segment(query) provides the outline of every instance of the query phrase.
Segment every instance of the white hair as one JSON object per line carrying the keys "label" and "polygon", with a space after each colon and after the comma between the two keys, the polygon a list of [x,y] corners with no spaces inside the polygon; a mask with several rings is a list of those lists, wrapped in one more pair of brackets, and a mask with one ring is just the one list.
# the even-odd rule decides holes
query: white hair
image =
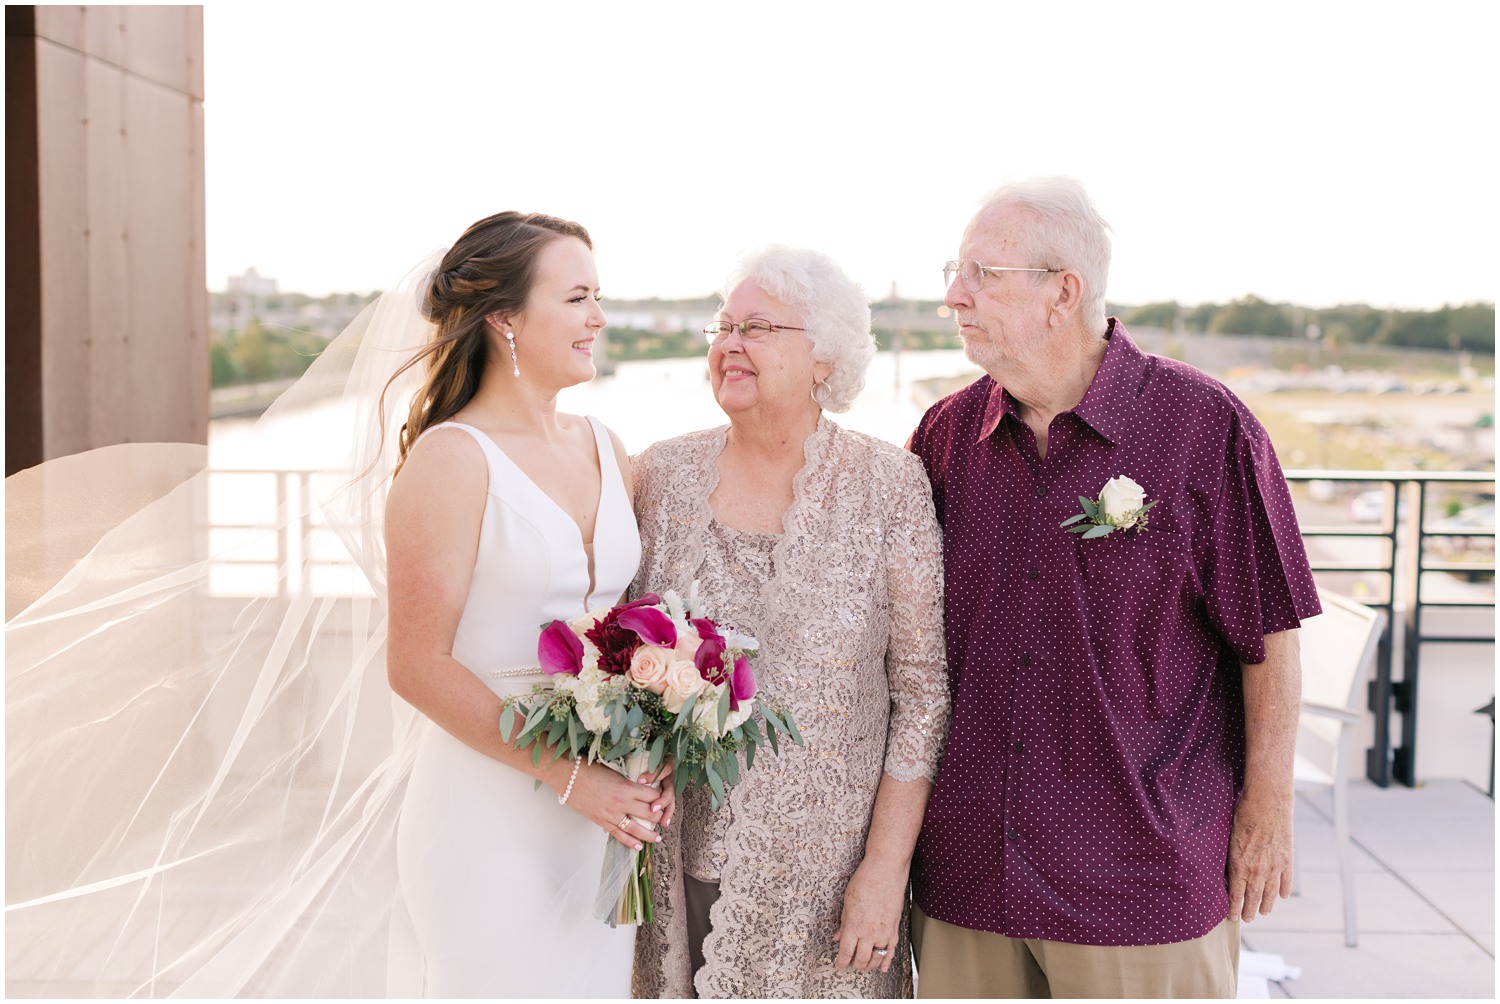
{"label": "white hair", "polygon": [[1070,177],[1043,177],[1006,183],[985,199],[981,213],[1002,206],[1022,207],[1033,215],[1034,221],[1018,238],[1028,257],[1023,265],[1071,270],[1079,276],[1081,284],[1081,314],[1086,321],[1097,324],[1101,332],[1105,321],[1105,295],[1112,250],[1108,224],[1098,212],[1081,183]]}
{"label": "white hair", "polygon": [[864,386],[866,370],[876,351],[869,296],[831,257],[812,250],[772,245],[743,259],[725,283],[725,297],[744,281],[754,280],[767,294],[791,307],[802,316],[813,359],[831,366],[825,399],[820,402],[827,411],[846,412]]}

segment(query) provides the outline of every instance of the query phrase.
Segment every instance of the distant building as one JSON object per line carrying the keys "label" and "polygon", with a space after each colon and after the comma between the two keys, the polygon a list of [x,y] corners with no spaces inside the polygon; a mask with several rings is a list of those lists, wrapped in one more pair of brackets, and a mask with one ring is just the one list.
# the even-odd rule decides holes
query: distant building
{"label": "distant building", "polygon": [[227,277],[225,308],[229,317],[229,327],[237,329],[253,317],[265,318],[267,299],[278,294],[277,279],[260,276],[254,267],[249,267],[243,275]]}

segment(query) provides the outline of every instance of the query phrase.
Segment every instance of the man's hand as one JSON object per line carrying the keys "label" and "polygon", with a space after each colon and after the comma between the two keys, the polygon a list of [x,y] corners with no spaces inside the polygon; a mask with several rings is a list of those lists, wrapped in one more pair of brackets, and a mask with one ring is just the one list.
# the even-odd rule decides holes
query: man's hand
{"label": "man's hand", "polygon": [[1265,803],[1245,798],[1236,809],[1231,833],[1228,862],[1229,917],[1238,915],[1245,921],[1253,921],[1257,915],[1271,913],[1277,898],[1286,898],[1291,894],[1293,845],[1292,804],[1291,799],[1278,799],[1284,804]]}
{"label": "man's hand", "polygon": [[1301,690],[1300,655],[1297,632],[1292,630],[1265,635],[1266,660],[1259,664],[1241,664],[1246,726],[1245,787],[1233,820],[1227,866],[1229,914],[1250,922],[1259,914],[1270,914],[1277,897],[1290,896],[1294,800],[1293,769]]}

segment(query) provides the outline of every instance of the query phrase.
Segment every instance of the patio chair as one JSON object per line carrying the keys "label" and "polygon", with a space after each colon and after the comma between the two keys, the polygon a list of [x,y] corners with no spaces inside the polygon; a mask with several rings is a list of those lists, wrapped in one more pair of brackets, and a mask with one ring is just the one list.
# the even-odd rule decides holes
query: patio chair
{"label": "patio chair", "polygon": [[[1300,790],[1330,788],[1344,905],[1345,944],[1349,947],[1357,947],[1356,901],[1347,808],[1347,777],[1357,729],[1365,714],[1365,684],[1371,672],[1386,616],[1381,612],[1321,588],[1318,593],[1324,612],[1301,625],[1302,697],[1294,771],[1295,786]],[[1300,869],[1293,854],[1294,894],[1298,891]]]}

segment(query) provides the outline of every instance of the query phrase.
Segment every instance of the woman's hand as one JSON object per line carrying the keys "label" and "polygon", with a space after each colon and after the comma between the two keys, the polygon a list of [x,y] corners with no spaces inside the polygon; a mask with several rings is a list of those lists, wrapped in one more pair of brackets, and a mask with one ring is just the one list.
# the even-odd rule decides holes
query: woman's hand
{"label": "woman's hand", "polygon": [[580,767],[566,805],[592,821],[618,842],[634,850],[641,850],[643,842],[656,843],[662,839],[656,828],[664,817],[663,809],[672,806],[657,787],[628,780],[610,768],[598,763],[586,764]]}
{"label": "woman's hand", "polygon": [[908,872],[901,869],[883,868],[866,858],[851,878],[845,890],[840,930],[833,936],[838,948],[835,964],[838,969],[888,972],[895,957],[906,894]]}
{"label": "woman's hand", "polygon": [[654,806],[662,811],[661,828],[669,827],[675,811],[675,785],[671,782],[674,766],[672,757],[665,757],[654,779],[649,775],[643,775],[638,779],[639,783],[650,785],[659,789],[662,794]]}

